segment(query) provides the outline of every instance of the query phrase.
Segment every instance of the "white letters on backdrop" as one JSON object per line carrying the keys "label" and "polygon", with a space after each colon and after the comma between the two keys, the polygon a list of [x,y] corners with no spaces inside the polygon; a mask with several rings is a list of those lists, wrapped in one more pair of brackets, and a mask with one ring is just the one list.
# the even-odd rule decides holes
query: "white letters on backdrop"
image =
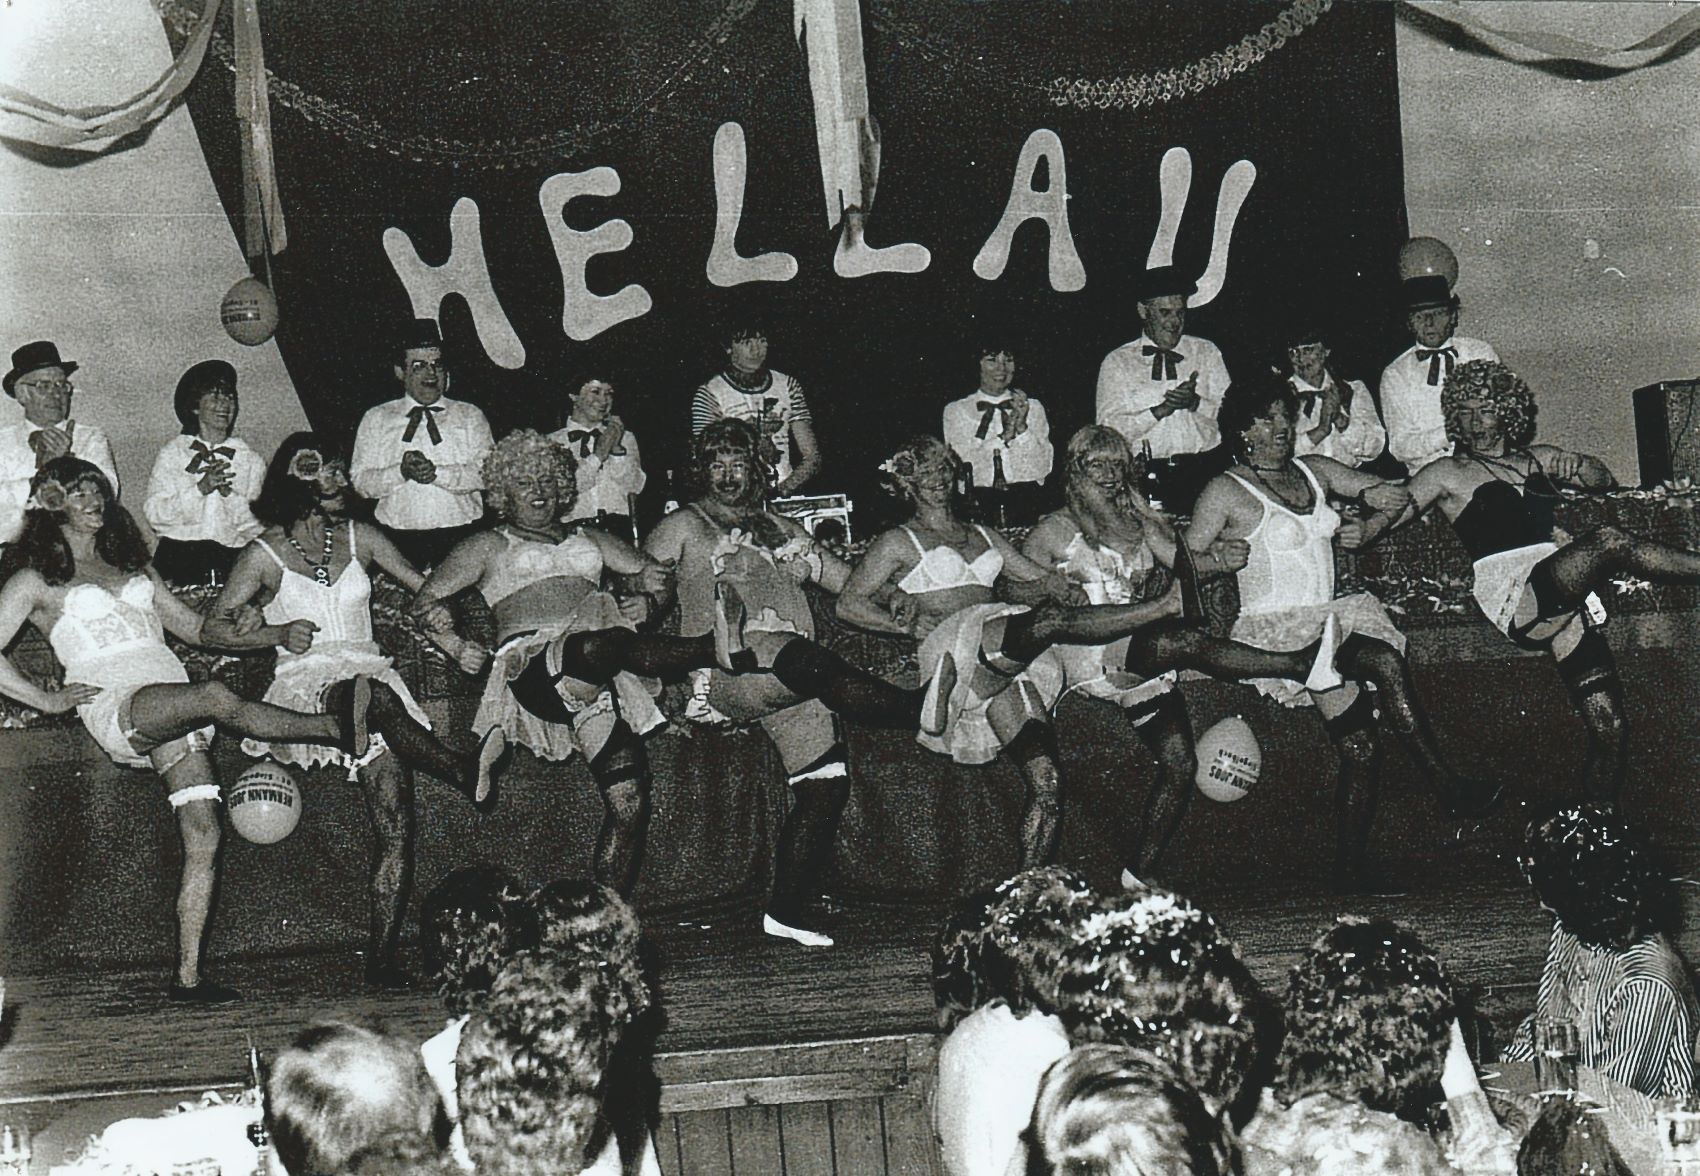
{"label": "white letters on backdrop", "polygon": [[414,317],[437,319],[443,297],[459,292],[469,305],[480,342],[493,362],[503,368],[518,369],[525,364],[525,350],[493,290],[482,243],[479,208],[472,199],[464,197],[457,200],[450,214],[451,252],[442,267],[424,264],[407,233],[395,227],[385,229],[382,242],[394,270],[411,299]]}
{"label": "white letters on backdrop", "polygon": [[[1068,219],[1066,167],[1062,142],[1053,130],[1039,129],[1030,134],[1021,151],[1006,208],[999,223],[972,263],[975,274],[984,279],[995,280],[1002,275],[1008,262],[1013,236],[1021,223],[1034,218],[1048,227],[1048,275],[1051,288],[1058,291],[1078,291],[1086,285],[1086,273],[1074,243]],[[1048,185],[1042,192],[1032,186],[1040,159],[1047,163]]]}
{"label": "white letters on backdrop", "polygon": [[556,174],[540,185],[539,200],[562,273],[564,292],[562,316],[562,329],[573,341],[586,341],[620,322],[644,315],[652,308],[653,301],[646,288],[632,283],[611,296],[594,295],[587,286],[586,269],[589,259],[600,253],[622,251],[634,240],[630,223],[620,219],[608,221],[585,233],[569,228],[565,222],[565,205],[579,195],[613,196],[620,191],[620,177],[612,167],[598,167],[585,172]]}

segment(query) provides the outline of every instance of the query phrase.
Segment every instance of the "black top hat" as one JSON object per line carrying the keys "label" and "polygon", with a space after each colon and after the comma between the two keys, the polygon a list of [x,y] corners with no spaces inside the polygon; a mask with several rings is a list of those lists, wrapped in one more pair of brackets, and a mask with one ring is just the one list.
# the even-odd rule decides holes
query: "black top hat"
{"label": "black top hat", "polygon": [[62,360],[55,343],[43,339],[26,344],[12,352],[12,368],[3,378],[4,392],[15,397],[14,387],[18,380],[28,373],[50,367],[60,367],[68,377],[79,367],[77,363]]}
{"label": "black top hat", "polygon": [[1406,309],[1410,311],[1440,307],[1450,307],[1456,305],[1457,300],[1444,276],[1438,275],[1423,275],[1404,280],[1403,284]]}
{"label": "black top hat", "polygon": [[438,324],[435,319],[423,318],[415,318],[399,335],[398,350],[404,351],[412,349],[433,348],[442,348],[443,342]]}
{"label": "black top hat", "polygon": [[1196,281],[1171,264],[1149,268],[1135,278],[1133,285],[1133,294],[1136,300],[1143,301],[1163,296],[1176,295],[1189,297],[1197,293]]}

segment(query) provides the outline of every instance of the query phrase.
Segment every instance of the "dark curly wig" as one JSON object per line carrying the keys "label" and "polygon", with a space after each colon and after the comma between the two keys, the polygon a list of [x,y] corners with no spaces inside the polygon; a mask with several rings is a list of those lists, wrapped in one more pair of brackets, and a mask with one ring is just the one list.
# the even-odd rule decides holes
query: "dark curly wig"
{"label": "dark curly wig", "polygon": [[1236,1103],[1256,1062],[1263,999],[1236,948],[1212,917],[1172,891],[1152,888],[1102,897],[1078,926],[1076,938],[1061,958],[1057,983],[1060,1016],[1074,1042],[1112,1042],[1148,1050],[1164,1058],[1218,1110]]}
{"label": "dark curly wig", "polygon": [[1670,896],[1667,883],[1649,861],[1643,839],[1609,809],[1592,803],[1565,807],[1545,819],[1531,823],[1527,831],[1525,850],[1518,863],[1542,902],[1566,930],[1590,947],[1623,951],[1660,930],[1669,912]]}
{"label": "dark curly wig", "polygon": [[515,953],[536,943],[536,922],[528,904],[526,891],[512,875],[498,868],[466,867],[450,873],[425,897],[420,914],[421,942],[426,974],[433,979],[449,1010],[464,1014],[481,1002],[504,965]]}
{"label": "dark curly wig", "polygon": [[603,969],[620,992],[628,1021],[641,1015],[650,1007],[650,995],[639,955],[641,931],[636,914],[625,900],[609,887],[583,879],[563,878],[536,889],[528,900],[537,929],[537,942],[540,949],[568,953]]}
{"label": "dark curly wig", "polygon": [[1461,447],[1468,438],[1461,426],[1461,408],[1466,401],[1477,400],[1490,402],[1497,414],[1507,450],[1525,449],[1533,440],[1536,430],[1537,407],[1532,390],[1525,381],[1507,366],[1496,361],[1474,360],[1456,366],[1447,379],[1441,393],[1441,405],[1448,438]]}
{"label": "dark curly wig", "polygon": [[50,586],[69,584],[76,574],[75,559],[63,531],[67,511],[59,496],[85,486],[95,488],[103,500],[103,523],[95,538],[96,553],[109,565],[126,573],[140,571],[151,563],[151,553],[142,532],[127,509],[120,504],[107,477],[96,465],[69,454],[48,461],[32,478],[21,532],[0,557],[0,585],[25,568],[34,569]]}
{"label": "dark curly wig", "polygon": [[457,1053],[457,1091],[466,1145],[481,1176],[546,1176],[586,1168],[609,1135],[600,1111],[605,1075],[626,1018],[623,1002],[604,970],[577,956],[535,949],[515,956],[498,977],[484,1007],[466,1024]]}
{"label": "dark curly wig", "polygon": [[1176,1072],[1168,1061],[1148,1052],[1113,1043],[1079,1045],[1047,1070],[1035,1101],[1031,1132],[1033,1144],[1029,1171],[1049,1176],[1138,1176],[1149,1173],[1190,1173],[1196,1176],[1223,1176],[1238,1172],[1237,1150],[1225,1121]]}
{"label": "dark curly wig", "polygon": [[1440,961],[1417,936],[1388,920],[1343,916],[1315,942],[1293,971],[1285,1003],[1286,1037],[1276,1064],[1275,1093],[1287,1106],[1307,1094],[1326,1091],[1414,1121],[1432,1098],[1442,1071],[1452,1021],[1456,1015],[1453,980]]}
{"label": "dark curly wig", "polygon": [[1289,381],[1278,373],[1265,370],[1255,370],[1247,377],[1234,380],[1225,393],[1218,414],[1218,424],[1223,441],[1236,456],[1244,457],[1244,435],[1256,421],[1267,416],[1272,407],[1278,403],[1285,406],[1291,419],[1296,420],[1299,416],[1297,397]]}
{"label": "dark curly wig", "polygon": [[[320,465],[341,464],[346,471],[346,457],[338,445],[327,436],[302,430],[288,436],[279,447],[268,465],[259,494],[251,507],[255,516],[268,524],[287,527],[311,514],[320,504],[319,485],[315,480],[292,473],[300,454],[310,452],[318,455],[319,463],[311,467],[316,471]],[[348,500],[353,501],[354,492],[351,486],[344,492]]]}

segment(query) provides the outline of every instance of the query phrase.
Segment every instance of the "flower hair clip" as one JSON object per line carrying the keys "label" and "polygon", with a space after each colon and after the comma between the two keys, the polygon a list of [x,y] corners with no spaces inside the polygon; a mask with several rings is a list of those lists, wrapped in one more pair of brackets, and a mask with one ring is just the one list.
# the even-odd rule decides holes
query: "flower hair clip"
{"label": "flower hair clip", "polygon": [[64,487],[56,478],[45,478],[35,488],[26,504],[26,508],[60,513],[66,509],[68,495]]}
{"label": "flower hair clip", "polygon": [[318,477],[325,464],[321,453],[314,449],[302,449],[292,457],[288,469],[289,475],[304,481],[312,481]]}
{"label": "flower hair clip", "polygon": [[897,464],[897,460],[894,456],[882,462],[878,467],[879,471],[893,477],[897,477],[901,476]]}

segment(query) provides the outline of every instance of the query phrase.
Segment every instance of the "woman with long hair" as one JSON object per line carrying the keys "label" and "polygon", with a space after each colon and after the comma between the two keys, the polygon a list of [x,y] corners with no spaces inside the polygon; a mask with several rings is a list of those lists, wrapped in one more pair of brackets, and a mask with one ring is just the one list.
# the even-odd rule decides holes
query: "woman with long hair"
{"label": "woman with long hair", "polygon": [[218,681],[191,683],[181,663],[164,643],[165,630],[194,645],[203,642],[204,618],[171,594],[150,564],[147,545],[131,514],[117,503],[107,477],[90,462],[67,455],[48,461],[33,478],[22,531],[0,561],[0,648],[9,644],[26,621],[45,634],[65,671],[65,686],[54,690],[37,686],[0,654],[0,693],[47,713],[77,710],[91,736],[116,764],[153,769],[164,778],[185,850],[177,902],[178,962],[171,997],[182,1002],[227,1003],[238,994],[201,976],[200,952],[214,892],[220,829],[216,806],[220,791],[209,749],[214,725],[240,735],[289,742],[329,744],[361,756],[368,746],[365,709],[370,693],[364,679],[348,692],[335,714],[306,714],[240,698]]}

